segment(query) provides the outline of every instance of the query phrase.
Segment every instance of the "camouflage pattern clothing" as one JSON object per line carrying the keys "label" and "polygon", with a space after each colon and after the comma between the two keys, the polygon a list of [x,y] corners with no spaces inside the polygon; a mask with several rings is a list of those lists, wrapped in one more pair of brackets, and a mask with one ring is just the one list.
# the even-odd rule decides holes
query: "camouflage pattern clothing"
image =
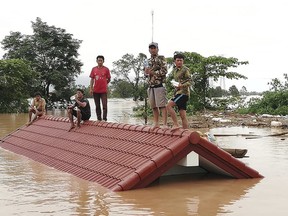
{"label": "camouflage pattern clothing", "polygon": [[167,67],[167,63],[165,58],[164,56],[156,55],[157,56],[152,56],[150,57],[152,58],[148,59],[148,63],[149,67],[153,72],[150,76],[149,74],[149,78],[148,82],[150,87],[152,87],[160,85],[166,82]]}
{"label": "camouflage pattern clothing", "polygon": [[189,68],[183,65],[181,68],[178,68],[176,67],[172,70],[171,75],[174,80],[182,84],[182,88],[178,89],[175,93],[175,95],[179,94],[183,94],[188,96],[189,98],[190,94],[190,88],[192,84],[192,80],[191,75]]}

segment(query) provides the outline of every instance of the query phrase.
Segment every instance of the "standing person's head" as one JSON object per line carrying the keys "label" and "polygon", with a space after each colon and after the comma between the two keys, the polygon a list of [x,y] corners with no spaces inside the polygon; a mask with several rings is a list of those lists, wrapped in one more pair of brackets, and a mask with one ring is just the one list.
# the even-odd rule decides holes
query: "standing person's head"
{"label": "standing person's head", "polygon": [[174,62],[177,68],[181,68],[183,66],[184,62],[184,58],[185,58],[183,54],[179,53],[178,53],[174,55]]}
{"label": "standing person's head", "polygon": [[103,66],[104,60],[104,56],[100,55],[99,55],[96,57],[96,61],[99,67]]}
{"label": "standing person's head", "polygon": [[149,44],[149,51],[152,56],[156,56],[157,55],[159,50],[158,45],[158,44],[159,43],[153,42]]}

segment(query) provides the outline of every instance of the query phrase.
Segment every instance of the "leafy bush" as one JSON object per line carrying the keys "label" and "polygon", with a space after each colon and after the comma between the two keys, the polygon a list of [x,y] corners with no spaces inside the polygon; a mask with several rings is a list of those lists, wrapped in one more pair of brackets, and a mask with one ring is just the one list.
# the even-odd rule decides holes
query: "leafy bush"
{"label": "leafy bush", "polygon": [[288,95],[288,90],[284,90],[286,91],[266,92],[264,93],[262,99],[259,99],[252,102],[250,104],[247,108],[242,108],[237,110],[238,113],[245,114],[247,113],[260,114],[283,115],[288,115],[288,99],[287,101]]}

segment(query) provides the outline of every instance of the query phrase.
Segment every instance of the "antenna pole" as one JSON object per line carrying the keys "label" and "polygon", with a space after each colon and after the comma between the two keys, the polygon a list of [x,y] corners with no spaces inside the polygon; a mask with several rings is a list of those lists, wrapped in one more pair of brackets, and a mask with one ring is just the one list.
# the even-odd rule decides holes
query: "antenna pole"
{"label": "antenna pole", "polygon": [[152,17],[152,42],[153,42],[154,28],[154,12],[153,9],[151,13]]}

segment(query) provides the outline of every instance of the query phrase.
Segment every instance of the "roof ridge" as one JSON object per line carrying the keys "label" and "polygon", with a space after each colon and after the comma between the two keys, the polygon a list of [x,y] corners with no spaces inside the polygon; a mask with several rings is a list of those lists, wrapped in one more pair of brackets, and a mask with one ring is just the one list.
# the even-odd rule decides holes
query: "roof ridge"
{"label": "roof ridge", "polygon": [[[103,121],[88,120],[83,122],[83,125],[92,126],[97,126],[106,128],[121,129],[129,131],[145,132],[150,133],[166,135],[173,136],[177,136],[181,137],[186,135],[189,136],[193,131],[188,130],[186,129],[182,129],[174,130],[171,128],[160,128],[160,127],[153,130],[151,130],[151,127],[147,125],[139,125],[124,123],[109,122]],[[50,115],[46,115],[41,117],[42,118],[46,120],[53,121],[68,122],[70,121],[68,117],[62,117]]]}

